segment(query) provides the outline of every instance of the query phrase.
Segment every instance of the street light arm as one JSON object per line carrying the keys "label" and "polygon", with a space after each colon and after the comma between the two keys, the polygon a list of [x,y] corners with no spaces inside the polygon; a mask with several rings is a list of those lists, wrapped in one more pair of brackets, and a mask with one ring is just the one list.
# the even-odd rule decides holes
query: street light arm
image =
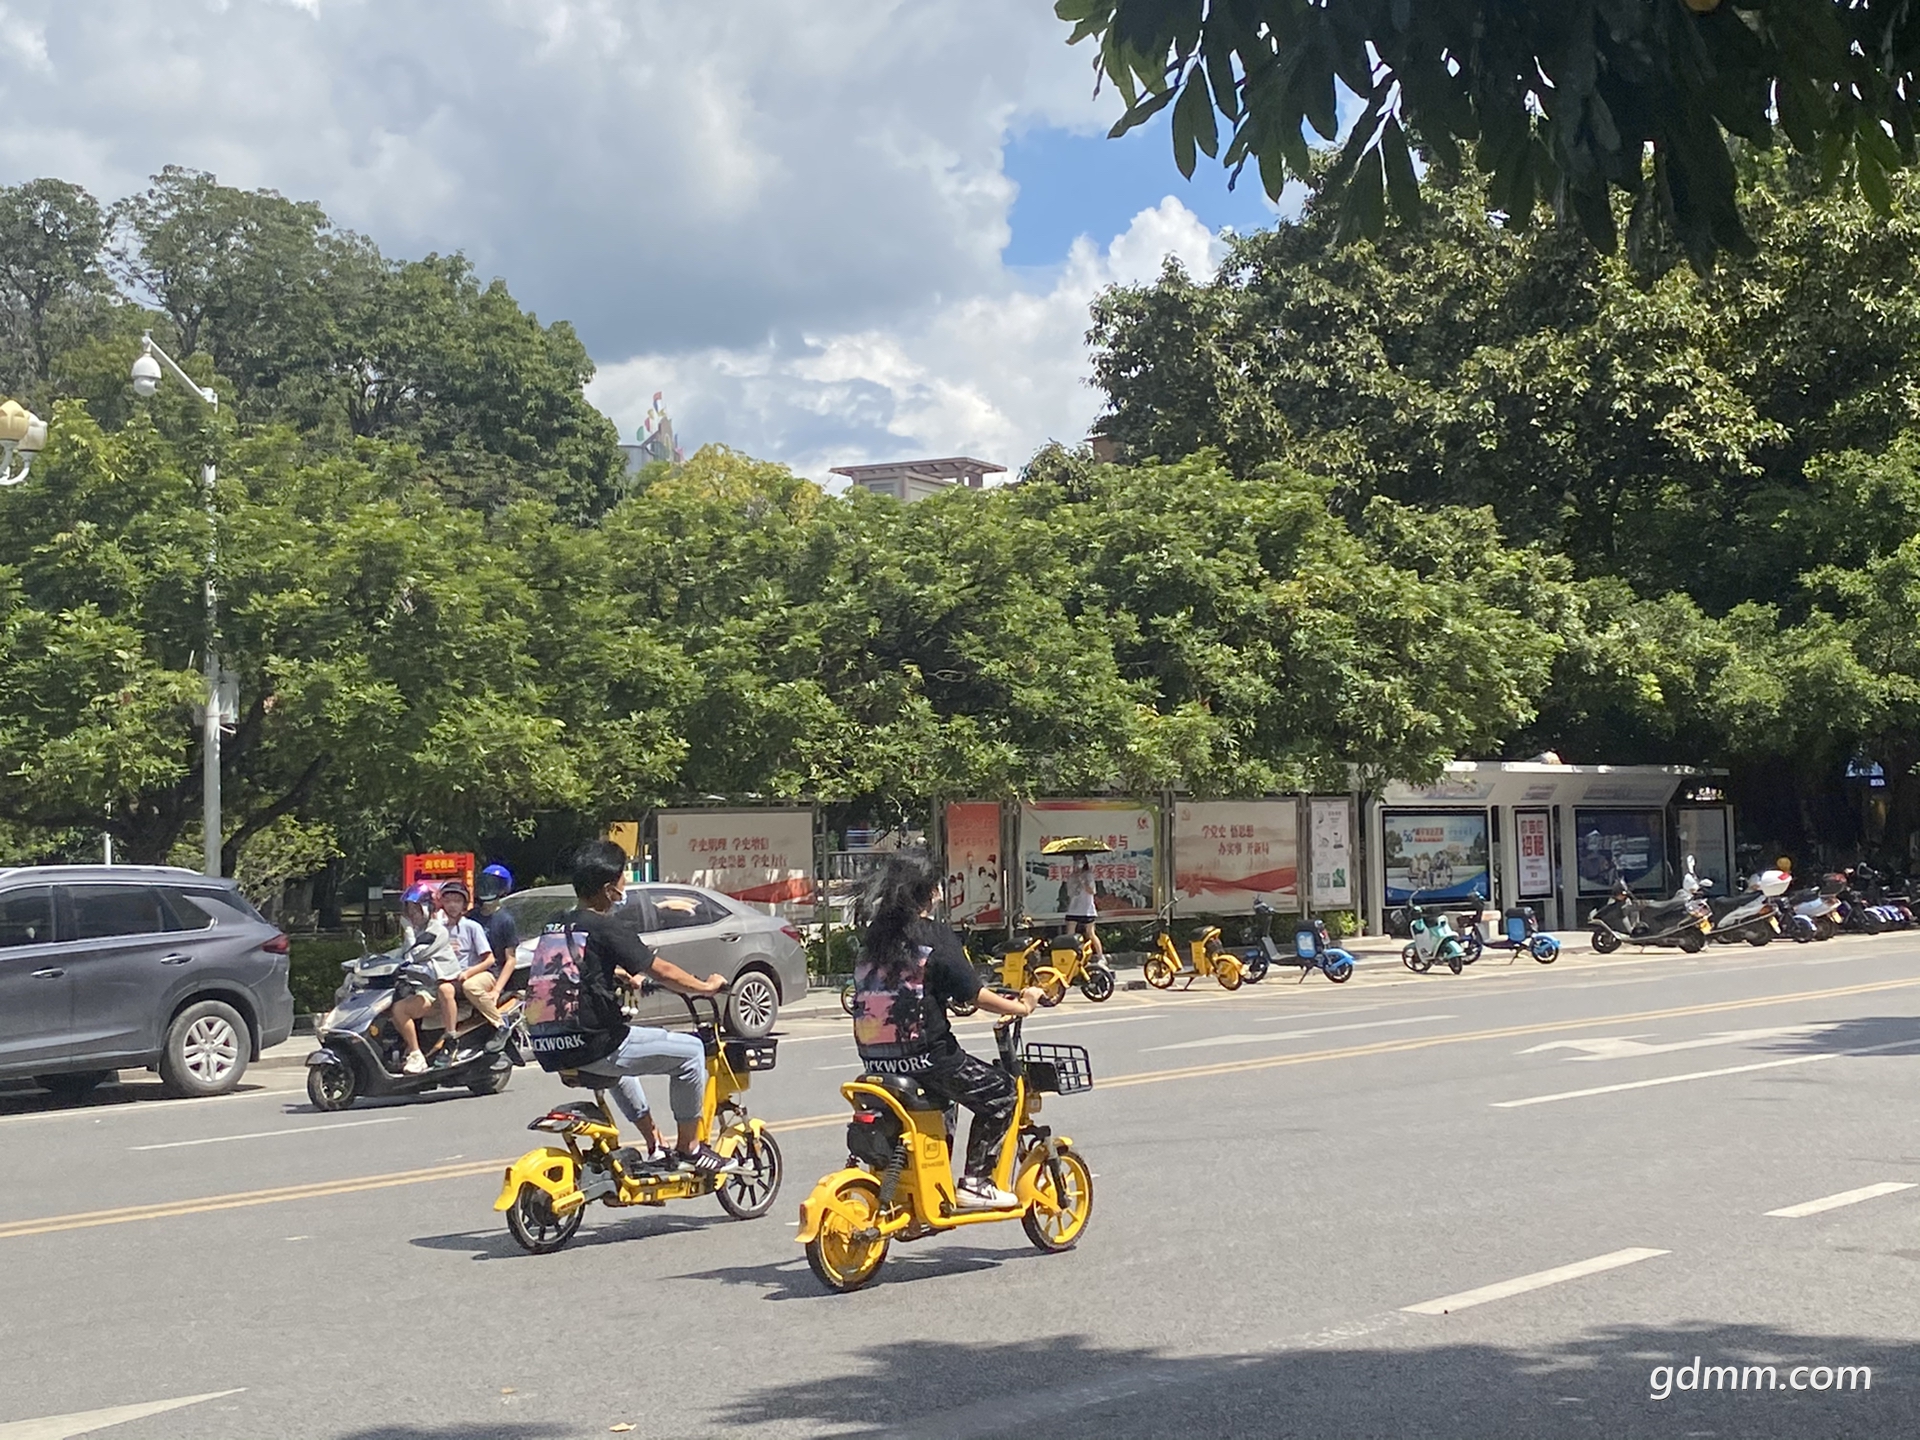
{"label": "street light arm", "polygon": [[202,387],[187,374],[162,347],[152,340],[150,332],[143,335],[143,353],[157,359],[163,367],[207,404],[218,410],[218,394],[210,387]]}

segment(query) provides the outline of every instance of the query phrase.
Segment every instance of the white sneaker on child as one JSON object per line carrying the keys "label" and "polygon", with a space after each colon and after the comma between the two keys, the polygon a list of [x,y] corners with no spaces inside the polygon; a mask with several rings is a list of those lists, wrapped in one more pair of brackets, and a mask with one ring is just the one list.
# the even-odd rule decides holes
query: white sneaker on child
{"label": "white sneaker on child", "polygon": [[988,1209],[1012,1209],[1020,1205],[1017,1196],[999,1188],[987,1179],[976,1177],[965,1177],[958,1184],[956,1191],[959,1208],[975,1210]]}

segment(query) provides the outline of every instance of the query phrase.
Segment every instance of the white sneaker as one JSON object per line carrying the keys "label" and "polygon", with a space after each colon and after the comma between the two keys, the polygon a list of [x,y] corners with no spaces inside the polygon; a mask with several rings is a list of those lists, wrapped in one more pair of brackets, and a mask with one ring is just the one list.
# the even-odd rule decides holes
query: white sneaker
{"label": "white sneaker", "polygon": [[1019,1203],[1017,1196],[999,1188],[989,1180],[973,1177],[964,1177],[956,1188],[956,1196],[959,1208],[966,1210],[1010,1209],[1018,1207]]}
{"label": "white sneaker", "polygon": [[402,1073],[408,1075],[418,1075],[426,1073],[429,1067],[423,1053],[418,1050],[413,1050],[407,1055],[402,1067]]}

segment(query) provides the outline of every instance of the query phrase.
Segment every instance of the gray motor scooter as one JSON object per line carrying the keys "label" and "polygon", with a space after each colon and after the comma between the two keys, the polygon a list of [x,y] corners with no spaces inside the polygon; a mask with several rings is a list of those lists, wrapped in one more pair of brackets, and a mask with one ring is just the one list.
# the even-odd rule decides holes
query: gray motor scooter
{"label": "gray motor scooter", "polygon": [[[317,1026],[318,1049],[307,1057],[309,1098],[318,1110],[346,1110],[361,1096],[410,1095],[441,1088],[464,1087],[479,1095],[496,1094],[507,1088],[514,1067],[525,1063],[529,1053],[520,1016],[520,991],[524,989],[525,971],[516,972],[502,996],[503,1026],[498,1028],[478,1018],[462,999],[452,1057],[420,1074],[404,1074],[405,1048],[396,1025],[389,1017],[397,983],[403,975],[430,989],[435,983],[430,969],[417,958],[431,940],[424,940],[349,962],[333,1007]],[[441,1033],[437,1013],[418,1022],[424,1049]]]}

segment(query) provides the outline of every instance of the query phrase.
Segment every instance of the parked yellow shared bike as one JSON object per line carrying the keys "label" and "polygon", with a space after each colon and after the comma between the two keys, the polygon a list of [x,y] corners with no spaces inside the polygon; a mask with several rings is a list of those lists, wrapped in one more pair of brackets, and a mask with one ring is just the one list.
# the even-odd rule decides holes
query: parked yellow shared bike
{"label": "parked yellow shared bike", "polygon": [[730,1165],[715,1174],[702,1174],[670,1164],[652,1164],[638,1148],[623,1145],[606,1093],[615,1080],[562,1071],[566,1085],[594,1089],[594,1100],[559,1105],[529,1124],[529,1129],[556,1134],[564,1147],[546,1146],[529,1152],[508,1167],[495,1209],[506,1213],[509,1231],[523,1248],[538,1255],[558,1250],[575,1235],[588,1204],[598,1199],[611,1207],[663,1205],[669,1201],[714,1195],[729,1214],[741,1220],[763,1217],[776,1200],[783,1173],[780,1149],[762,1122],[752,1118],[737,1097],[749,1087],[751,1073],[775,1067],[776,1040],[721,1040],[719,1001],[702,995],[712,1015],[703,1022],[692,997],[683,996],[706,1051],[707,1078],[700,1133]]}
{"label": "parked yellow shared bike", "polygon": [[1090,941],[1074,932],[1044,937],[1035,931],[1032,917],[1021,917],[1021,929],[1027,933],[1026,943],[1009,947],[1003,958],[999,986],[1014,994],[1029,986],[1040,989],[1042,1006],[1058,1006],[1070,985],[1078,987],[1089,1000],[1098,1003],[1110,998],[1116,987],[1114,972],[1094,950]]}
{"label": "parked yellow shared bike", "polygon": [[1004,1209],[959,1209],[951,1157],[953,1115],[909,1077],[866,1074],[840,1087],[855,1112],[848,1128],[848,1167],[824,1176],[801,1206],[798,1239],[816,1276],[833,1291],[854,1291],[874,1278],[894,1241],[909,1242],[969,1225],[1019,1219],[1031,1243],[1047,1253],[1069,1250],[1085,1231],[1092,1209],[1092,1171],[1070,1140],[1035,1122],[1043,1093],[1079,1093],[1093,1087],[1090,1059],[1083,1046],[1034,1042],[1021,1048],[1018,1017],[995,1026],[1000,1066],[1015,1078],[1017,1097],[993,1178],[995,1185],[1016,1195],[1017,1205]]}
{"label": "parked yellow shared bike", "polygon": [[1190,988],[1195,979],[1213,976],[1226,991],[1238,990],[1246,976],[1243,962],[1222,946],[1220,927],[1208,925],[1190,940],[1191,965],[1189,969],[1170,935],[1172,908],[1171,904],[1157,912],[1155,947],[1143,961],[1143,978],[1156,989],[1170,989],[1176,979],[1185,978],[1183,989]]}

